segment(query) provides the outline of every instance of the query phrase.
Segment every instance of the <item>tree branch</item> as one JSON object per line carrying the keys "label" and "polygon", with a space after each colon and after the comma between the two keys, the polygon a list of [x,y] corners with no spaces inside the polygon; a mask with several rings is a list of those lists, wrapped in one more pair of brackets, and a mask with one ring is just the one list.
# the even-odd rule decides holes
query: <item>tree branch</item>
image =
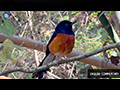
{"label": "tree branch", "polygon": [[[27,69],[19,67],[9,69],[2,72],[0,72],[0,75],[3,75],[8,74],[14,72],[20,71],[21,72],[30,73],[34,73],[40,71],[44,69],[46,69],[52,66],[59,65],[57,64],[62,64],[70,62],[76,61],[80,60],[79,61],[91,56],[99,53],[103,51],[104,50],[108,50],[108,49],[120,47],[120,43],[116,43],[116,44],[107,45],[101,48],[99,48],[93,51],[74,57],[71,58],[67,58],[63,60],[64,59],[60,59],[60,60],[49,63],[46,65],[44,65],[40,67],[38,67],[34,69],[29,69],[25,68]],[[110,68],[112,67],[112,69],[120,69],[120,65],[117,66],[111,63],[109,59],[109,61],[107,65],[108,66],[105,66],[106,62],[105,60],[101,61],[100,65],[101,64],[100,66],[103,68],[107,68],[105,67]]]}
{"label": "tree branch", "polygon": [[39,51],[45,51],[46,47],[46,43],[41,42],[34,40],[21,37],[20,37],[16,35],[12,36],[8,36],[2,33],[0,33],[0,42],[4,42],[4,40],[9,39],[15,44],[22,47],[26,47],[31,49],[35,49]]}

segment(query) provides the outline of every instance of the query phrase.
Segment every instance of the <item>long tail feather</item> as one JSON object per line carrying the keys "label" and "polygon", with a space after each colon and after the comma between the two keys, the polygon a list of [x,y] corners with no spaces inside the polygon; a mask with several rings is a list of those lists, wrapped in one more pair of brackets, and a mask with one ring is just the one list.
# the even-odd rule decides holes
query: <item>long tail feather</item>
{"label": "long tail feather", "polygon": [[[50,54],[44,58],[40,64],[39,67],[43,65],[45,65],[51,62],[55,59],[55,56]],[[32,78],[38,77],[38,79],[41,79],[43,77],[43,73],[46,73],[47,70],[49,70],[49,67],[48,69],[40,71],[36,73],[34,73]]]}

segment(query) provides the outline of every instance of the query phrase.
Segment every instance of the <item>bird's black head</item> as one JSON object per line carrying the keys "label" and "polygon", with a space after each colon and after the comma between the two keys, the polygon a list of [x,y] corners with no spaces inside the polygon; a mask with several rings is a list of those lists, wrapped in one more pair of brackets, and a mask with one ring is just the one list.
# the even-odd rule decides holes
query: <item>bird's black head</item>
{"label": "bird's black head", "polygon": [[56,33],[62,33],[71,35],[75,35],[74,34],[72,30],[72,25],[77,21],[71,22],[67,20],[64,20],[62,21],[57,25],[55,31],[56,29]]}

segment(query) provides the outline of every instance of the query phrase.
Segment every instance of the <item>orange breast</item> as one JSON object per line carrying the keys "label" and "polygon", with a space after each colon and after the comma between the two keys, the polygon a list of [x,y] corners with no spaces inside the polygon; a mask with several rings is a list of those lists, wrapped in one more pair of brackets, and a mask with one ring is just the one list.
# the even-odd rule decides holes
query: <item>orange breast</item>
{"label": "orange breast", "polygon": [[60,57],[70,53],[72,50],[74,46],[75,39],[74,35],[70,35],[59,33],[61,34],[57,34],[57,35],[50,44],[49,46],[48,46],[50,51],[52,55],[60,56]]}

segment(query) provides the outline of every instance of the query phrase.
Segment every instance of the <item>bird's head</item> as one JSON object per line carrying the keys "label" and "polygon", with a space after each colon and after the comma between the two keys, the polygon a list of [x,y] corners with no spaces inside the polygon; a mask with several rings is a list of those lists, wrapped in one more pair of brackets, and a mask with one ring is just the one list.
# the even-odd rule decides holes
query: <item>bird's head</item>
{"label": "bird's head", "polygon": [[77,21],[71,22],[67,20],[64,20],[62,21],[57,25],[55,30],[56,30],[57,33],[62,33],[71,35],[75,35],[74,34],[72,30],[72,25]]}

